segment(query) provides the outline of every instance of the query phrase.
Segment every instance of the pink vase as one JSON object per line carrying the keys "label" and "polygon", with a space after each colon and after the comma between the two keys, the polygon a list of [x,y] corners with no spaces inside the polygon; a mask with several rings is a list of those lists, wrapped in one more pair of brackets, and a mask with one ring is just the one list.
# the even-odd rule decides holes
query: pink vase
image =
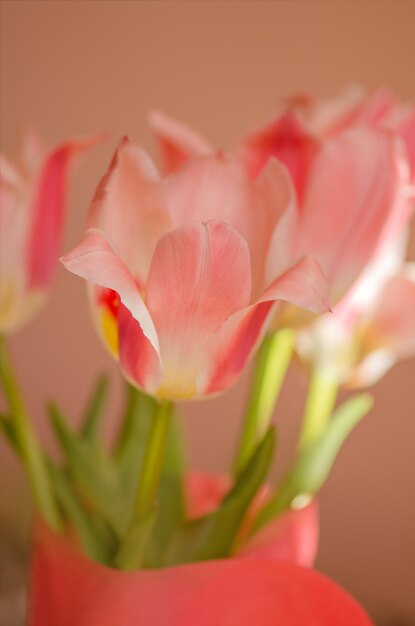
{"label": "pink vase", "polygon": [[[37,526],[34,537],[28,626],[317,626],[367,626],[371,623],[360,606],[337,585],[317,572],[302,566],[314,556],[310,537],[317,537],[316,513],[313,506],[307,511],[288,514],[254,542],[245,544],[234,558],[195,563],[155,570],[124,572],[106,567],[88,559],[67,539],[56,535],[42,525]],[[198,474],[188,480],[189,510],[194,514],[206,513],[227,489],[226,479]]]}

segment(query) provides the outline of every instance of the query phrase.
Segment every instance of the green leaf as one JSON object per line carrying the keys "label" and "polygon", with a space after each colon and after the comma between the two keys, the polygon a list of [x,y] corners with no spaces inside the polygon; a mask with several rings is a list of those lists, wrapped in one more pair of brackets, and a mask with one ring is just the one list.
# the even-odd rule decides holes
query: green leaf
{"label": "green leaf", "polygon": [[115,558],[115,563],[117,567],[125,571],[129,571],[137,569],[145,565],[145,556],[150,538],[154,525],[156,514],[154,509],[147,517],[139,521],[134,522],[130,528],[125,534],[120,544],[119,549]]}
{"label": "green leaf", "polygon": [[98,430],[103,414],[107,392],[108,384],[108,376],[101,376],[98,380],[90,400],[82,422],[81,434],[83,439],[90,441],[97,441]]}
{"label": "green leaf", "polygon": [[[86,554],[92,558],[104,564],[110,564],[111,558],[114,551],[115,543],[112,536],[108,533],[99,532],[96,526],[93,522],[93,517],[90,512],[86,512],[83,508],[78,495],[74,493],[68,477],[64,471],[56,466],[51,459],[44,454],[45,462],[57,500],[63,510],[66,517],[76,531],[82,546]],[[0,424],[16,453],[20,455],[17,442],[13,431],[12,426],[4,416],[0,416]]]}
{"label": "green leaf", "polygon": [[312,497],[317,493],[324,483],[340,449],[350,433],[354,428],[369,411],[374,403],[371,396],[367,394],[361,394],[345,402],[335,413],[321,436],[307,447],[298,457],[292,469],[283,480],[275,496],[264,508],[259,514],[254,527],[254,532],[260,528],[283,511],[289,508],[298,496]]}
{"label": "green leaf", "polygon": [[71,483],[67,475],[63,470],[59,468],[49,459],[48,466],[58,501],[67,519],[77,534],[84,552],[91,558],[103,564],[110,564],[114,548],[114,542],[112,545],[107,541],[103,542],[101,534],[97,532],[93,522],[93,518],[90,513],[84,509],[78,496],[73,490]]}
{"label": "green leaf", "polygon": [[250,460],[237,477],[234,486],[216,510],[200,519],[188,522],[185,528],[181,531],[164,561],[164,565],[227,557],[230,554],[245,515],[252,501],[265,479],[272,460],[275,446],[275,428],[270,428],[252,455]]}
{"label": "green leaf", "polygon": [[68,427],[58,408],[54,405],[49,405],[49,412],[50,420],[58,440],[64,453],[66,462],[73,481],[93,506],[107,521],[117,536],[121,537],[128,526],[129,522],[128,504],[123,496],[118,474],[116,467],[96,446],[87,441],[78,438]]}

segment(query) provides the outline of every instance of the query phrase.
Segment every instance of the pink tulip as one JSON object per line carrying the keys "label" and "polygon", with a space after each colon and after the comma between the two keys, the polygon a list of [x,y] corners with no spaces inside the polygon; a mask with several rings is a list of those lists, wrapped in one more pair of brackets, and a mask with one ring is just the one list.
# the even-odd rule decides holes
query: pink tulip
{"label": "pink tulip", "polygon": [[[301,245],[301,228],[307,240],[306,248],[321,261],[334,290],[334,300],[338,302],[331,316],[324,316],[300,333],[298,340],[298,352],[303,359],[340,383],[355,386],[366,386],[374,383],[400,358],[413,355],[413,321],[412,284],[408,278],[400,277],[405,252],[403,243],[406,228],[413,211],[415,160],[415,107],[399,105],[391,94],[379,91],[367,97],[358,92],[351,92],[344,97],[328,104],[322,104],[309,98],[293,104],[304,125],[322,141],[322,147],[308,175],[308,185],[301,210],[309,213],[311,223],[309,229],[303,216],[299,232],[295,225],[290,228],[300,234],[297,244]],[[321,194],[325,185],[327,204],[312,199],[315,188],[316,163],[324,161],[324,153],[328,154],[331,146],[363,133],[377,137],[378,147],[373,144],[373,158],[369,156],[370,140],[361,140],[361,159],[355,163],[365,178],[361,179],[361,199],[366,189],[367,197],[360,207],[356,204],[355,227],[349,222],[350,232],[354,232],[357,244],[346,245],[348,208],[353,207],[352,196],[358,189],[358,185],[344,175],[335,192],[339,194],[339,201],[329,194],[330,184],[321,182]],[[384,324],[380,327],[378,320],[385,306],[385,299],[394,289],[394,332]],[[331,197],[339,212],[333,215],[332,249],[323,232],[330,229],[330,213],[324,213],[324,205],[328,210]],[[312,233],[313,221],[318,215],[325,227]],[[370,169],[377,159],[379,164],[376,175],[370,177]],[[325,172],[330,177],[330,166],[327,161]],[[322,252],[319,256],[315,252],[320,244]],[[335,274],[342,266],[346,273]],[[375,219],[370,224],[370,212]]]}
{"label": "pink tulip", "polygon": [[359,125],[366,125],[391,131],[402,139],[406,150],[411,172],[411,181],[415,182],[415,107],[410,105],[402,105],[391,92],[378,90],[368,94],[357,88],[353,88],[348,90],[339,98],[326,102],[320,102],[312,97],[294,98],[291,102],[292,106],[302,118],[309,129],[319,137],[327,137]]}
{"label": "pink tulip", "polygon": [[123,572],[107,568],[84,557],[66,540],[41,527],[36,532],[31,574],[28,626],[44,626],[49,623],[58,626],[163,626],[224,626],[230,624],[241,626],[310,626],[370,626],[371,622],[360,606],[337,585],[319,573],[286,561],[274,561],[263,559],[232,559],[202,562],[162,569]]}
{"label": "pink tulip", "polygon": [[168,399],[188,399],[222,391],[233,383],[264,333],[269,318],[275,309],[275,302],[283,300],[314,311],[329,310],[326,284],[319,265],[312,257],[302,255],[281,271],[273,273],[266,267],[272,234],[286,208],[289,197],[287,179],[283,167],[272,161],[255,181],[250,179],[243,165],[235,157],[221,154],[196,158],[188,162],[172,176],[162,180],[146,153],[125,138],[117,150],[108,172],[100,184],[90,210],[89,229],[81,243],[62,260],[65,266],[94,285],[91,296],[99,331],[110,349],[118,359],[127,378],[149,393]]}
{"label": "pink tulip", "polygon": [[399,360],[415,356],[415,264],[408,264],[400,273],[390,278],[385,284],[368,315],[361,320],[362,332],[360,342],[362,347],[360,360],[350,374],[348,384],[354,386],[360,386],[374,383],[391,367]]}
{"label": "pink tulip", "polygon": [[[412,182],[415,147],[415,109],[397,105],[390,95],[378,93],[364,100],[341,99],[327,108],[306,96],[291,99],[284,111],[268,124],[243,139],[233,151],[255,179],[273,156],[283,163],[290,173],[292,188],[280,186],[289,208],[275,230],[268,259],[268,277],[284,270],[305,254],[312,254],[319,260],[331,286],[333,299],[337,302],[349,290],[367,263],[395,242],[410,218],[411,208],[409,198],[415,194]],[[154,113],[149,119],[166,161],[170,154],[170,169],[174,168],[173,154],[177,154],[177,164],[183,162],[186,144],[191,155],[206,153],[209,145],[191,130],[159,113]]]}
{"label": "pink tulip", "polygon": [[[372,380],[401,354],[399,350],[376,350],[376,356],[365,361],[364,375],[362,359],[367,347],[360,345],[361,323],[372,311],[373,303],[391,275],[390,259],[398,255],[404,231],[411,216],[415,187],[415,107],[400,105],[391,94],[381,91],[365,96],[357,89],[331,102],[323,103],[308,96],[290,98],[285,108],[274,120],[242,139],[235,149],[235,154],[255,178],[272,156],[277,157],[288,168],[292,182],[292,189],[286,192],[286,198],[290,196],[289,206],[274,232],[267,263],[268,276],[282,271],[305,253],[314,255],[320,262],[329,282],[335,306],[333,314],[317,319],[299,338],[298,347],[301,357],[338,380],[364,384]],[[195,134],[157,112],[150,120],[163,154],[169,149],[171,154],[181,146],[181,163],[184,155],[184,137]],[[196,153],[204,139],[198,137],[192,141],[192,155]],[[280,324],[292,319],[288,306],[285,314],[276,321]],[[401,262],[393,265],[396,274]]]}
{"label": "pink tulip", "polygon": [[[314,155],[323,141],[348,129],[363,126],[387,130],[400,137],[404,145],[411,172],[411,181],[415,181],[415,106],[400,104],[391,92],[380,90],[367,94],[361,89],[353,87],[337,98],[327,101],[321,101],[308,94],[296,95],[288,98],[276,116],[267,123],[242,138],[234,150],[249,169],[251,175],[255,176],[271,157],[275,157],[284,163],[291,173],[297,192],[300,196]],[[167,171],[173,171],[188,158],[214,151],[206,139],[192,129],[156,110],[150,116],[150,124],[160,147],[163,164]]]}
{"label": "pink tulip", "polygon": [[341,383],[350,387],[364,387],[375,383],[399,360],[415,356],[415,275],[414,264],[407,264],[403,269],[389,275],[374,291],[371,298],[362,300],[359,296],[370,288],[366,281],[361,285],[354,298],[345,304],[331,320],[322,319],[311,327],[300,332],[298,342],[299,355],[307,362],[318,363],[319,367],[328,371]]}
{"label": "pink tulip", "polygon": [[32,133],[28,133],[23,144],[22,167],[18,170],[2,155],[0,166],[0,332],[7,333],[17,330],[35,314],[44,302],[57,268],[59,246],[64,222],[67,191],[68,170],[73,161],[96,142],[95,138],[68,141],[60,145],[52,151],[47,151],[39,139]]}

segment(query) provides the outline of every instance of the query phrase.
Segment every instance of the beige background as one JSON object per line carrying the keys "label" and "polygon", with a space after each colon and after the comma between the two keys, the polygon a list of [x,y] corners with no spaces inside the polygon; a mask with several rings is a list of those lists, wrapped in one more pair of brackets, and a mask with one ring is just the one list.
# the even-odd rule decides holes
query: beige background
{"label": "beige background", "polygon": [[[156,106],[200,129],[218,146],[231,146],[241,134],[272,114],[279,99],[296,90],[309,90],[321,96],[334,96],[345,84],[388,85],[405,101],[415,100],[414,61],[415,2],[411,1],[342,1],[212,2],[15,1],[1,1],[1,139],[3,151],[16,158],[20,130],[29,123],[39,129],[52,144],[65,137],[103,130],[109,130],[111,139],[88,156],[72,179],[69,222],[64,246],[67,251],[80,237],[89,200],[120,135],[128,134],[154,150],[146,122],[147,111]],[[396,367],[375,389],[376,408],[346,445],[321,496],[322,536],[318,567],[350,590],[372,612],[379,624],[410,624],[414,618],[415,545],[414,458],[415,435],[414,404],[415,360]],[[35,424],[45,434],[43,404],[52,394],[75,420],[97,373],[106,370],[114,376],[108,421],[119,403],[121,385],[116,370],[93,333],[87,310],[83,283],[61,270],[48,308],[10,343]],[[226,471],[246,390],[246,376],[229,395],[204,403],[183,407],[191,466]],[[274,471],[279,474],[289,460],[304,399],[304,381],[293,371],[276,415],[281,431],[281,452]],[[0,477],[2,522],[19,526],[15,516],[27,507],[22,474],[3,445]]]}

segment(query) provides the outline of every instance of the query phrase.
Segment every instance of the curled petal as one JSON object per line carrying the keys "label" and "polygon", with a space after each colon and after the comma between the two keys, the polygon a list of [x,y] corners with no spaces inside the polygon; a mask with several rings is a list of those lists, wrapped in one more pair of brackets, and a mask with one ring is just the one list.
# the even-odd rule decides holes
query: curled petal
{"label": "curled petal", "polygon": [[289,302],[304,309],[317,313],[327,312],[331,310],[329,289],[326,277],[319,262],[313,256],[306,256],[299,261],[277,278],[270,285],[261,296],[260,301],[264,302],[270,300],[279,300]]}
{"label": "curled petal", "polygon": [[158,337],[151,317],[142,299],[133,277],[122,261],[115,253],[110,242],[105,234],[97,229],[89,229],[80,243],[68,254],[62,257],[61,261],[68,270],[95,284],[105,288],[113,290],[119,295],[121,302],[130,312],[136,323],[136,330],[140,330],[147,339],[156,355],[158,355]]}
{"label": "curled petal", "polygon": [[329,296],[325,277],[317,261],[310,257],[306,257],[280,276],[269,286],[256,303],[234,314],[227,319],[209,343],[210,359],[210,369],[205,381],[207,393],[219,392],[230,386],[239,374],[266,331],[267,323],[274,311],[275,301],[286,301],[315,312],[321,312],[330,310]]}
{"label": "curled petal", "polygon": [[145,283],[152,255],[156,244],[161,235],[170,230],[170,221],[166,210],[163,187],[157,169],[145,151],[126,137],[120,142],[107,172],[101,181],[91,205],[88,222],[89,227],[101,229],[110,237],[124,262],[141,284]]}
{"label": "curled petal", "polygon": [[119,350],[119,358],[122,369],[126,377],[132,385],[137,385],[151,394],[155,394],[162,377],[162,367],[160,357],[146,336],[129,309],[121,303],[117,315],[118,340]]}
{"label": "curled petal", "polygon": [[159,144],[162,156],[163,170],[166,173],[170,173],[179,169],[182,164],[192,157],[206,155],[212,153],[213,149],[204,138],[186,125],[173,119],[159,111],[153,111],[149,117],[150,125]]}
{"label": "curled petal", "polygon": [[215,393],[225,390],[233,384],[249,359],[265,333],[268,319],[269,320],[274,304],[273,300],[249,306],[243,310],[239,311],[226,320],[219,330],[211,339],[207,347],[209,355],[209,367],[206,371],[203,383],[206,394]]}

